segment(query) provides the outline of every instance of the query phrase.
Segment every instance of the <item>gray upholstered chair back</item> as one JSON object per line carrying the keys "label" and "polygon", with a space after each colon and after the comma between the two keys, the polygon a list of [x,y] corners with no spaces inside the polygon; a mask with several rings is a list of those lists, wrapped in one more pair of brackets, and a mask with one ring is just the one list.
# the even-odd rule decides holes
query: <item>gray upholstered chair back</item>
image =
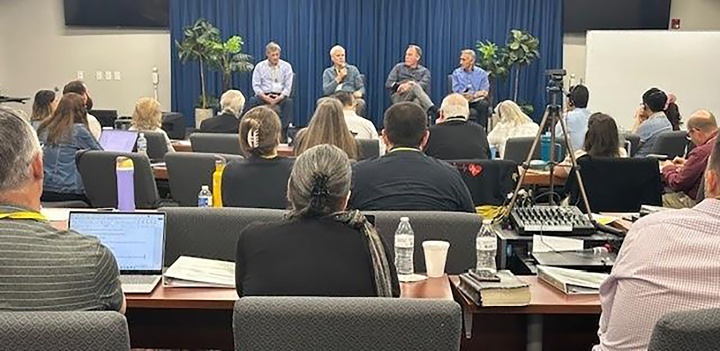
{"label": "gray upholstered chair back", "polygon": [[640,142],[640,138],[638,135],[630,133],[625,133],[620,136],[626,141],[630,141],[630,152],[628,153],[629,157],[630,157],[634,156],[637,151],[639,147]]}
{"label": "gray upholstered chair back", "polygon": [[237,134],[207,133],[194,133],[190,135],[191,147],[194,152],[215,153],[242,155],[242,153],[239,138]]}
{"label": "gray upholstered chair back", "polygon": [[374,139],[356,139],[357,144],[359,153],[358,160],[363,160],[372,158],[376,158],[380,156],[380,140]]}
{"label": "gray upholstered chair back", "polygon": [[162,210],[167,213],[164,265],[169,266],[182,255],[230,261],[235,261],[236,255],[236,246],[238,235],[249,224],[255,222],[270,222],[282,220],[285,211],[281,210],[241,208],[223,208],[169,207]]}
{"label": "gray upholstered chair back", "polygon": [[152,160],[163,160],[168,151],[167,145],[167,141],[164,134],[159,132],[150,132],[142,131],[147,141],[147,151],[148,157]]}
{"label": "gray upholstered chair back", "polygon": [[662,317],[656,324],[649,343],[648,351],[706,351],[717,350],[720,344],[720,309],[706,309],[701,310],[674,312],[669,313]]}
{"label": "gray upholstered chair back", "polygon": [[76,155],[76,164],[84,185],[86,195],[94,208],[117,207],[116,162],[117,156],[125,156],[131,158],[134,164],[135,208],[146,209],[156,208],[160,200],[152,169],[148,158],[137,153],[130,153],[103,151],[78,151]]}
{"label": "gray upholstered chair back", "polygon": [[291,297],[243,297],[236,302],[233,317],[235,351],[287,351],[294,350],[393,351],[397,350],[432,351],[459,351],[461,326],[461,308],[453,301],[413,299],[373,298]]}
{"label": "gray upholstered chair back", "polygon": [[367,211],[366,214],[375,216],[375,223],[377,231],[389,247],[394,259],[394,235],[401,217],[409,217],[415,236],[414,267],[416,272],[425,272],[424,253],[422,247],[422,242],[428,240],[442,240],[449,241],[450,245],[446,265],[446,273],[451,274],[460,274],[475,266],[476,261],[475,238],[480,229],[482,222],[478,215],[469,213],[410,211]]}
{"label": "gray upholstered chair back", "polygon": [[222,157],[228,162],[242,160],[242,156],[237,155],[204,153],[192,152],[174,152],[166,155],[165,160],[168,172],[168,177],[170,189],[172,197],[179,205],[188,207],[197,206],[198,193],[203,185],[208,185],[212,190],[212,175],[214,171],[216,157]]}
{"label": "gray upholstered chair back", "polygon": [[100,311],[74,311],[70,312],[0,312],[0,348],[7,350],[27,351],[34,350],[42,350],[65,351],[88,350],[123,351],[130,350],[130,342],[127,322],[124,316],[118,312]]}
{"label": "gray upholstered chair back", "polygon": [[[514,161],[520,164],[525,163],[531,147],[534,141],[535,137],[512,137],[507,140],[503,157],[502,159]],[[562,151],[561,154],[556,156],[557,160],[559,161],[563,160],[565,152],[565,143],[564,138],[557,138],[555,143],[560,145]],[[532,159],[541,159],[541,146],[539,143],[534,151]]]}
{"label": "gray upholstered chair back", "polygon": [[681,157],[685,155],[685,151],[687,144],[686,131],[672,131],[668,132],[665,132],[659,135],[650,153],[656,154],[667,155],[671,159],[677,156]]}

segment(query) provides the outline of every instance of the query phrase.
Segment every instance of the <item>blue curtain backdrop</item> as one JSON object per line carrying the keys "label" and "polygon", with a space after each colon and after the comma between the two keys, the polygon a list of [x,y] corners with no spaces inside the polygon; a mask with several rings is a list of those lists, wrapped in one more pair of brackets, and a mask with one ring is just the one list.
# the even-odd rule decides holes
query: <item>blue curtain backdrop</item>
{"label": "blue curtain backdrop", "polygon": [[[200,92],[199,69],[196,63],[182,64],[177,57],[176,40],[181,40],[184,27],[203,17],[219,28],[224,39],[232,35],[241,35],[245,42],[244,52],[254,56],[256,63],[264,59],[264,47],[271,39],[282,46],[282,58],[291,63],[296,74],[295,125],[306,125],[311,117],[315,102],[322,92],[321,76],[324,69],[330,65],[329,50],[335,43],[345,47],[348,62],[357,66],[367,77],[366,89],[369,115],[376,125],[381,126],[383,112],[389,105],[389,94],[383,87],[390,69],[397,63],[403,61],[405,49],[409,43],[415,43],[423,49],[422,63],[432,71],[431,96],[437,105],[448,91],[446,78],[458,65],[460,49],[474,48],[478,40],[489,40],[503,46],[510,30],[515,28],[529,31],[540,40],[540,59],[521,72],[519,100],[532,102],[535,107],[535,119],[539,119],[545,104],[545,69],[562,67],[562,0],[272,0],[174,0],[170,2],[172,99],[173,110],[181,112],[192,121],[194,105]],[[234,74],[233,85],[248,97],[252,95],[251,73]],[[212,73],[208,77],[208,90],[216,96],[222,94],[220,75]],[[501,100],[510,96],[509,84],[500,84],[497,95]]]}

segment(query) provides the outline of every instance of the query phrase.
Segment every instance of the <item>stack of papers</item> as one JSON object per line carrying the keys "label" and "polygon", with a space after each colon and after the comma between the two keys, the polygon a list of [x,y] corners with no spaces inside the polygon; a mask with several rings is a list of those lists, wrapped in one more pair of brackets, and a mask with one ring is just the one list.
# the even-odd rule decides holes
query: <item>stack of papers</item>
{"label": "stack of papers", "polygon": [[173,287],[207,287],[230,288],[235,288],[235,263],[187,256],[181,256],[169,267],[163,276],[163,285]]}

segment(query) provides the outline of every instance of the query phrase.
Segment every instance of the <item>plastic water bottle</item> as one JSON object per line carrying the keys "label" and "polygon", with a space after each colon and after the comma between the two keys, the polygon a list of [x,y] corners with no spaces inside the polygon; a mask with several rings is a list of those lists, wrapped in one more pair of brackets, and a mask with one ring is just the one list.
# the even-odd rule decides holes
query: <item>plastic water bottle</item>
{"label": "plastic water bottle", "polygon": [[201,191],[199,192],[198,197],[198,207],[211,207],[213,202],[212,203],[213,196],[207,185],[202,185]]}
{"label": "plastic water bottle", "polygon": [[409,217],[402,217],[395,234],[394,246],[395,252],[395,263],[398,275],[410,275],[414,274],[413,254],[414,250],[414,233],[409,221]]}
{"label": "plastic water bottle", "polygon": [[135,211],[134,185],[134,165],[132,159],[124,156],[120,156],[116,158],[116,169],[117,191],[117,208],[121,211]]}
{"label": "plastic water bottle", "polygon": [[495,275],[497,269],[496,263],[495,259],[497,250],[497,241],[495,229],[491,220],[483,220],[483,223],[479,232],[476,237],[476,271],[480,272],[485,271]]}
{"label": "plastic water bottle", "polygon": [[220,159],[216,159],[215,164],[215,170],[212,175],[213,183],[213,207],[223,207],[221,193],[222,195],[222,175],[224,171],[225,165],[224,160]]}
{"label": "plastic water bottle", "polygon": [[296,127],[292,124],[294,123],[290,123],[287,128],[286,135],[287,133],[287,144],[289,145],[293,145],[293,139],[295,138],[296,132]]}
{"label": "plastic water bottle", "polygon": [[144,155],[147,155],[147,140],[144,134],[145,133],[139,133],[139,135],[137,141],[137,152]]}

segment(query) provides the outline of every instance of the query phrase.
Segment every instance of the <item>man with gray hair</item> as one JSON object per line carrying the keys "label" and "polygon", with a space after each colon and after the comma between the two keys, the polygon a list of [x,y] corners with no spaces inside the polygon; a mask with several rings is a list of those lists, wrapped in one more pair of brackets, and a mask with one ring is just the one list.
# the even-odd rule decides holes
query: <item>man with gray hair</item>
{"label": "man with gray hair", "polygon": [[280,59],[281,52],[281,48],[276,42],[271,42],[266,45],[266,53],[267,59],[257,64],[254,69],[252,79],[252,85],[255,95],[249,99],[246,111],[261,105],[267,105],[277,112],[281,118],[283,129],[283,139],[286,138],[287,126],[293,121],[292,108],[292,100],[290,97],[293,85],[294,73],[291,65],[287,62]]}
{"label": "man with gray hair", "polygon": [[125,299],[120,285],[118,265],[112,253],[95,238],[79,234],[71,230],[59,230],[54,228],[40,212],[41,204],[40,199],[43,187],[43,158],[39,142],[32,127],[14,110],[0,106],[0,163],[0,252],[2,283],[0,287],[0,310],[27,310],[50,311],[75,310],[113,310],[125,313]]}
{"label": "man with gray hair", "polygon": [[470,104],[470,108],[476,113],[470,117],[473,119],[485,128],[487,128],[489,109],[489,103],[487,99],[490,86],[487,72],[475,65],[476,59],[476,55],[474,51],[470,49],[465,49],[461,51],[460,62],[460,66],[452,72],[452,92],[462,94]]}
{"label": "man with gray hair", "polygon": [[389,74],[385,86],[390,91],[392,104],[405,101],[411,101],[420,105],[427,114],[434,118],[437,111],[437,109],[429,96],[429,90],[431,78],[431,73],[427,68],[419,64],[422,55],[422,51],[420,47],[416,45],[409,45],[405,53],[405,61],[395,65]]}
{"label": "man with gray hair", "polygon": [[325,69],[323,73],[323,92],[325,97],[339,91],[349,92],[353,95],[356,106],[356,113],[361,116],[365,116],[365,102],[363,98],[365,91],[364,83],[357,67],[346,63],[346,53],[344,48],[339,45],[335,45],[330,51],[330,55],[333,65]]}
{"label": "man with gray hair", "polygon": [[203,120],[200,126],[200,131],[208,133],[232,133],[237,134],[239,129],[239,119],[242,114],[245,102],[245,98],[241,91],[235,90],[227,90],[221,97],[220,102],[221,112],[216,116]]}
{"label": "man with gray hair", "polygon": [[439,159],[449,160],[488,159],[490,155],[490,150],[485,129],[481,126],[468,120],[469,108],[467,99],[460,94],[453,93],[447,96],[442,102],[437,123],[429,128],[430,136],[424,151],[426,155],[432,156]]}

